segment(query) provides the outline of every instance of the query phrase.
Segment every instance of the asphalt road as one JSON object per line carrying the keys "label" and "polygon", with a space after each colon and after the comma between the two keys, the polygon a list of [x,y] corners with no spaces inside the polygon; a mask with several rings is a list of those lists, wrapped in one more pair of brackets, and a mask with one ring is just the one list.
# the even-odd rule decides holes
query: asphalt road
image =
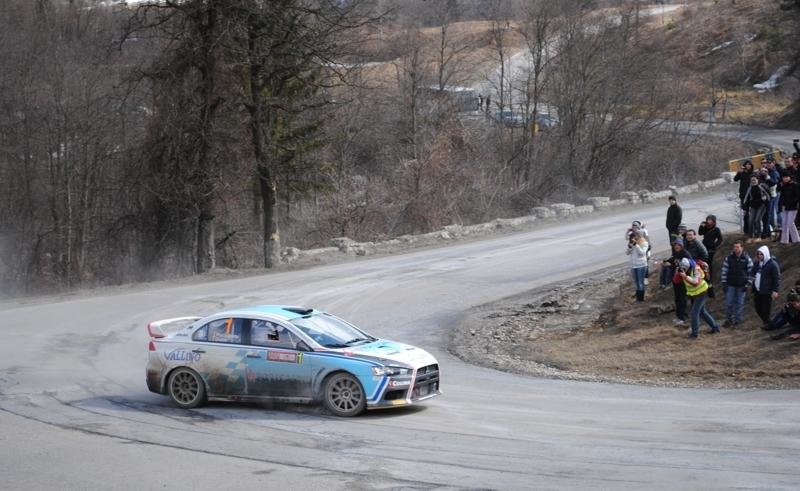
{"label": "asphalt road", "polygon": [[[536,379],[476,367],[457,360],[446,352],[450,329],[470,307],[625,262],[623,233],[633,218],[645,221],[657,246],[666,247],[665,203],[548,225],[529,232],[399,255],[242,279],[81,294],[59,300],[0,305],[4,338],[0,351],[0,488],[14,489],[299,488],[353,489],[364,488],[596,488],[673,489],[745,488],[796,489],[800,483],[800,398],[796,391],[670,389]],[[356,322],[373,334],[421,346],[436,354],[442,368],[442,396],[412,408],[372,412],[356,419],[337,419],[312,406],[265,407],[237,404],[213,404],[190,412],[173,408],[166,397],[147,392],[144,377],[147,321],[179,315],[208,314],[223,308],[256,303],[292,303],[324,308]],[[731,226],[733,205],[721,193],[682,200],[687,223],[694,226],[709,212],[717,213],[723,226]]]}

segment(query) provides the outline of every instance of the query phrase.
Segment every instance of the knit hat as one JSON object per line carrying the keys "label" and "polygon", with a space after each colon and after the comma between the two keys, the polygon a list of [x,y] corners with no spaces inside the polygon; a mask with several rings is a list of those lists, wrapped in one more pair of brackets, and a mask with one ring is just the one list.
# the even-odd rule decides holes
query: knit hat
{"label": "knit hat", "polygon": [[673,243],[673,245],[679,245],[682,247],[684,247],[684,243],[682,239],[681,238],[677,238]]}

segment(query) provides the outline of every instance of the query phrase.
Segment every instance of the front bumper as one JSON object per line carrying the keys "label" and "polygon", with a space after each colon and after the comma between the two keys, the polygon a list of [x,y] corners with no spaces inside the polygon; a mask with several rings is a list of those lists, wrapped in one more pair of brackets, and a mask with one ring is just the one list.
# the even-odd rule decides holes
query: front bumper
{"label": "front bumper", "polygon": [[412,404],[426,400],[441,394],[440,387],[440,375],[438,363],[416,369],[411,376],[390,377],[383,393],[376,402],[368,404],[368,408],[381,408],[403,406]]}

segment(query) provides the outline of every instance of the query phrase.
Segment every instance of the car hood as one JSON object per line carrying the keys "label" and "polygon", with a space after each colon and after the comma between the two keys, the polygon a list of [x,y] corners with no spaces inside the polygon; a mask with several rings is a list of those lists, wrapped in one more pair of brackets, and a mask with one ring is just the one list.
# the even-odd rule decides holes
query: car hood
{"label": "car hood", "polygon": [[410,345],[387,340],[380,340],[366,344],[355,346],[340,350],[346,355],[363,357],[373,359],[385,364],[396,364],[416,369],[425,366],[437,363],[436,359],[430,354],[424,350]]}

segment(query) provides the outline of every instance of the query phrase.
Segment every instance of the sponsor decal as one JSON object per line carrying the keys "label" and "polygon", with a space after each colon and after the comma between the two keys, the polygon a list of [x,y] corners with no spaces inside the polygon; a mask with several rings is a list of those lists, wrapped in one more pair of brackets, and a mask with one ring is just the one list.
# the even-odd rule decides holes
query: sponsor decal
{"label": "sponsor decal", "polygon": [[276,351],[267,351],[267,360],[270,361],[292,363],[302,364],[303,360],[303,354],[301,353],[290,352]]}
{"label": "sponsor decal", "polygon": [[170,361],[178,361],[195,362],[201,360],[201,353],[195,353],[191,351],[183,349],[176,349],[171,351],[164,354],[165,360]]}

